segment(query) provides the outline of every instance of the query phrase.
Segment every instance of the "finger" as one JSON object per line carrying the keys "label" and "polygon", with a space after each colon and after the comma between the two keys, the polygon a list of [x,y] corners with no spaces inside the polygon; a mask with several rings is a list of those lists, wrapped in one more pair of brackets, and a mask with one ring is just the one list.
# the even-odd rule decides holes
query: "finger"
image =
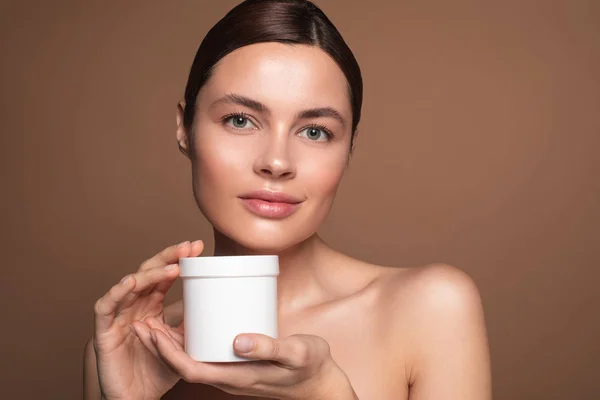
{"label": "finger", "polygon": [[[184,242],[184,245],[180,249],[179,257],[174,263],[178,263],[180,258],[185,257],[192,257],[197,256],[203,252],[204,246],[203,241],[199,240],[188,245],[189,242]],[[157,284],[155,290],[162,293],[166,293],[171,287],[176,280],[170,280],[172,281],[167,281]],[[148,289],[148,294],[151,289]],[[187,251],[189,246],[189,252]]]}
{"label": "finger", "polygon": [[[173,280],[167,280],[157,283],[153,290],[164,294],[167,293],[175,281],[175,279],[171,279]],[[171,265],[175,265],[178,272],[176,277],[179,276],[179,264],[173,264]]]}
{"label": "finger", "polygon": [[186,257],[192,257],[197,256],[202,252],[204,245],[200,239],[192,243],[185,241],[177,245],[170,246],[155,255],[142,263],[139,269],[140,271],[159,267],[178,262],[179,258]]}
{"label": "finger", "polygon": [[178,349],[170,338],[165,333],[157,329],[152,331],[155,342],[154,343],[160,355],[166,364],[167,364],[186,381],[192,383],[200,383],[211,384],[221,382],[215,378],[223,375],[224,371],[221,371],[218,366],[214,366],[209,363],[198,362],[193,359],[182,349]]}
{"label": "finger", "polygon": [[[204,242],[201,240],[197,240],[191,243],[189,252],[186,254],[184,253],[186,249],[185,246],[181,254],[183,254],[179,257],[196,257],[200,255],[204,249]],[[175,281],[176,280],[167,281],[157,284],[155,290],[162,293],[167,293]],[[179,259],[176,260],[179,262]]]}
{"label": "finger", "polygon": [[275,361],[281,365],[292,369],[301,368],[305,366],[320,362],[330,356],[329,346],[325,340],[319,337],[312,335],[293,335],[283,339],[277,339],[261,334],[243,334],[237,336],[234,342],[234,350],[241,356],[258,360],[268,360]]}
{"label": "finger", "polygon": [[[172,264],[177,263],[180,257],[185,257],[185,255],[189,250],[191,244],[188,240],[175,245],[169,246],[149,259],[143,262],[138,270],[139,271],[148,270]],[[148,295],[154,288],[154,286],[147,288],[141,292],[142,297]],[[162,291],[166,292],[170,286],[170,284]]]}
{"label": "finger", "polygon": [[132,329],[140,341],[144,346],[149,351],[158,359],[162,359],[152,339],[150,331],[151,330],[147,324],[142,321],[135,321],[130,325]]}
{"label": "finger", "polygon": [[179,349],[184,351],[185,345],[185,336],[179,332],[175,331],[169,327],[167,327],[166,331]]}
{"label": "finger", "polygon": [[156,329],[160,330],[168,336],[172,341],[174,346],[179,350],[183,350],[184,346],[184,336],[177,332],[172,331],[170,327],[163,323],[157,318],[153,317],[149,317],[144,320],[151,329]]}
{"label": "finger", "polygon": [[188,257],[196,257],[200,255],[203,251],[204,249],[204,242],[201,240],[197,240],[193,242],[192,242],[190,246],[190,251],[187,256]]}
{"label": "finger", "polygon": [[136,285],[132,292],[142,294],[146,289],[153,288],[158,284],[167,282],[172,283],[179,275],[179,264],[170,264],[165,266],[146,270],[138,272],[134,275],[136,279]]}
{"label": "finger", "polygon": [[[171,264],[164,267],[158,267],[151,270],[140,271],[133,275],[136,280],[136,285],[132,290],[122,301],[119,307],[120,310],[129,308],[138,298],[149,295],[151,291],[155,289],[157,284],[164,282],[173,282],[179,275],[177,264]],[[164,299],[164,292],[160,292],[157,301],[160,302]]]}
{"label": "finger", "polygon": [[96,333],[101,333],[107,331],[111,326],[115,318],[115,313],[123,299],[132,291],[136,284],[135,276],[130,275],[123,278],[120,283],[114,286],[101,298],[94,304],[95,318],[95,329]]}
{"label": "finger", "polygon": [[150,258],[144,261],[140,266],[139,271],[150,269],[163,266],[177,262],[180,257],[180,254],[182,254],[182,250],[185,251],[190,245],[190,241],[185,241],[175,245],[170,246],[162,250]]}

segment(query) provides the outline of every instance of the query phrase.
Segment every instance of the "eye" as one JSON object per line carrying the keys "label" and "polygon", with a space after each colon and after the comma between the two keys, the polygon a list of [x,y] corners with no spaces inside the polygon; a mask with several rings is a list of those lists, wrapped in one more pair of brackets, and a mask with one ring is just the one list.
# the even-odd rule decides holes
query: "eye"
{"label": "eye", "polygon": [[241,129],[256,128],[256,126],[247,118],[245,114],[242,113],[238,114],[232,114],[224,117],[223,121],[227,123],[231,126],[236,129]]}
{"label": "eye", "polygon": [[319,142],[326,141],[330,140],[332,135],[325,127],[319,126],[311,126],[306,128],[301,132],[300,136],[304,136],[310,140]]}

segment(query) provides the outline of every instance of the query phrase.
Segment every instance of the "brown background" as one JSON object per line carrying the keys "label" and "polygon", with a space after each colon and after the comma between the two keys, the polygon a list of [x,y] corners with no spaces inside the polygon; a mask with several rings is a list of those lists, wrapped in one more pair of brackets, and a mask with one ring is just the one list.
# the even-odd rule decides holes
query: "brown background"
{"label": "brown background", "polygon": [[[330,243],[348,254],[377,263],[402,267],[442,261],[463,268],[476,280],[484,300],[492,352],[495,399],[600,399],[600,290],[600,212],[600,117],[600,1],[471,2],[318,1],[352,47],[363,71],[365,86],[364,113],[358,147],[332,213],[321,233]],[[1,2],[0,11],[2,69],[1,84],[3,255],[0,398],[80,398],[82,348],[92,332],[93,302],[126,273],[160,249],[183,240],[204,238],[212,249],[211,229],[193,203],[189,163],[177,150],[174,134],[176,102],[180,99],[195,51],[206,31],[238,1],[160,1],[40,2]]]}

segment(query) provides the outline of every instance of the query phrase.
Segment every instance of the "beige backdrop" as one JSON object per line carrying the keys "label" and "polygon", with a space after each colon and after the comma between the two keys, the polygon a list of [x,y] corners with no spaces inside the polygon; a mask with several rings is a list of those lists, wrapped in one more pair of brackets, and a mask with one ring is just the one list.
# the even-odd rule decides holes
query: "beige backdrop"
{"label": "beige backdrop", "polygon": [[[448,2],[450,1],[318,1],[341,31],[361,64],[365,85],[364,111],[357,151],[322,234],[332,245],[354,256],[385,265],[410,266],[442,261],[463,268],[476,280],[484,300],[492,352],[495,399],[600,399],[600,290],[599,210],[600,196],[600,1]],[[193,203],[189,163],[178,151],[174,136],[176,103],[182,94],[193,56],[206,31],[238,1],[94,1],[2,1],[0,12],[2,70],[1,87],[3,254],[0,399],[71,399],[80,398],[82,348],[93,331],[93,302],[125,273],[135,270],[140,262],[169,244],[203,237],[212,249],[211,229]]]}

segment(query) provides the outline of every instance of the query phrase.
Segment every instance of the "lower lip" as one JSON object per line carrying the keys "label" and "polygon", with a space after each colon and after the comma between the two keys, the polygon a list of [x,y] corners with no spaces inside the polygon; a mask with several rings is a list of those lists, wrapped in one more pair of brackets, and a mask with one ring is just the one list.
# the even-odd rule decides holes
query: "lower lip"
{"label": "lower lip", "polygon": [[295,212],[300,207],[300,203],[293,204],[289,203],[284,203],[270,202],[258,199],[241,199],[245,207],[252,213],[261,217],[279,219],[286,218]]}

